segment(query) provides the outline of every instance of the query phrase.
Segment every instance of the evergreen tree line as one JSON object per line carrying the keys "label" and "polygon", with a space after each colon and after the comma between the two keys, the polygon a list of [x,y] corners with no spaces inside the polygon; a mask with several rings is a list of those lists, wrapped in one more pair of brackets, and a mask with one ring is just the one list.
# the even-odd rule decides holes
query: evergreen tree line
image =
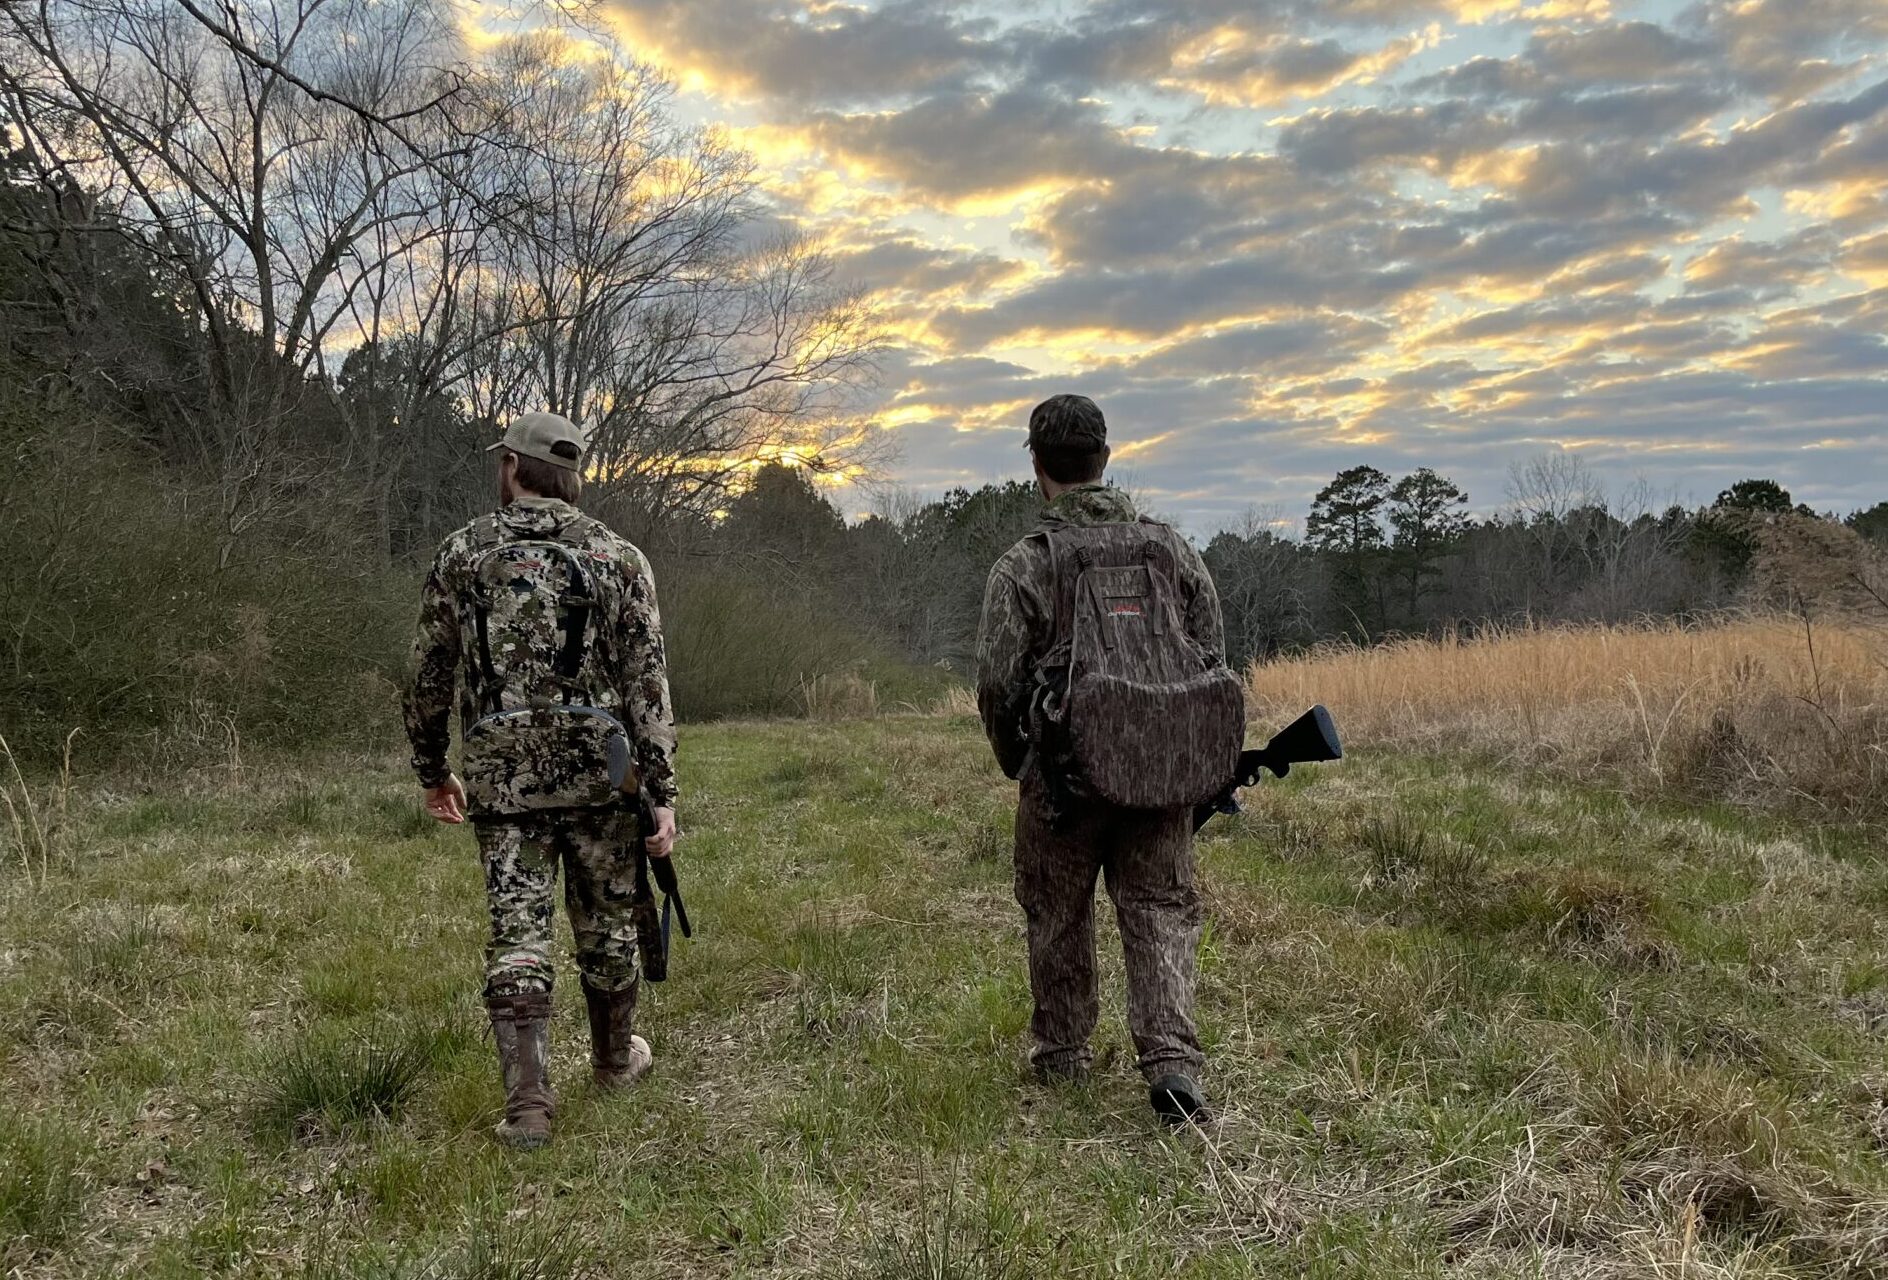
{"label": "evergreen tree line", "polygon": [[[1448,477],[1426,467],[1397,478],[1370,466],[1347,467],[1317,493],[1301,524],[1261,511],[1207,539],[1202,551],[1220,592],[1231,661],[1241,666],[1333,642],[1369,644],[1400,636],[1470,631],[1492,623],[1700,619],[1749,604],[1820,607],[1841,597],[1844,558],[1866,557],[1865,546],[1888,547],[1888,501],[1841,519],[1816,514],[1771,479],[1740,480],[1703,507],[1648,503],[1643,485],[1610,498],[1576,456],[1553,453],[1516,468],[1496,513],[1472,516],[1467,494]],[[849,526],[805,472],[770,466],[729,507],[725,521],[705,528],[695,547],[746,569],[781,594],[842,618],[910,662],[971,674],[983,587],[989,567],[1010,544],[1036,526],[1042,504],[1032,484],[1016,481],[950,492],[930,503],[894,495],[870,516]]]}
{"label": "evergreen tree line", "polygon": [[1492,515],[1472,516],[1468,496],[1453,480],[1425,466],[1397,479],[1371,466],[1347,467],[1316,494],[1296,540],[1259,521],[1216,535],[1205,551],[1225,598],[1230,648],[1239,660],[1261,659],[1337,638],[1366,644],[1393,636],[1472,630],[1487,623],[1624,621],[1699,617],[1751,603],[1789,604],[1788,559],[1802,539],[1772,534],[1781,521],[1839,523],[1859,540],[1888,541],[1888,502],[1838,520],[1811,512],[1772,479],[1748,479],[1733,484],[1703,508],[1654,502],[1643,483],[1610,496],[1575,454],[1547,454],[1512,469],[1503,501]]}

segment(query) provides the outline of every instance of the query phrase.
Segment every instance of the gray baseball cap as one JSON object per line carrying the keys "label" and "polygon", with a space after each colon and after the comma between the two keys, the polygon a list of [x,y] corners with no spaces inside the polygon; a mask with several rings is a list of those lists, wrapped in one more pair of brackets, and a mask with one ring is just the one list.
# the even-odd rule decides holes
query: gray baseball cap
{"label": "gray baseball cap", "polygon": [[584,433],[567,418],[549,412],[530,412],[512,419],[502,440],[488,447],[488,452],[503,448],[520,455],[572,470],[580,470],[587,441]]}

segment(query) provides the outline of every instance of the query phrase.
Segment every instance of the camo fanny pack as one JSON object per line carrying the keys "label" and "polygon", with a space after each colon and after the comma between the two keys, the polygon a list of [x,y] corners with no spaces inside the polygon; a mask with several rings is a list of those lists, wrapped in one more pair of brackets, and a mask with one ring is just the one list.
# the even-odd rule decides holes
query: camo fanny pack
{"label": "camo fanny pack", "polygon": [[627,731],[613,715],[598,708],[576,704],[498,711],[475,720],[464,737],[464,780],[469,811],[474,816],[506,816],[547,809],[606,806],[617,802],[618,794],[611,783],[610,766],[613,739],[627,744]]}

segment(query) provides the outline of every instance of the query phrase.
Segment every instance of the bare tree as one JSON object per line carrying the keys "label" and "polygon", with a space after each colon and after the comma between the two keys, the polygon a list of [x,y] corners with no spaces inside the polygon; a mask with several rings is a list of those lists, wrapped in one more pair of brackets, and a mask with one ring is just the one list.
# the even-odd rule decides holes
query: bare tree
{"label": "bare tree", "polygon": [[431,159],[388,134],[377,118],[415,120],[449,100],[460,76],[460,54],[449,8],[431,0],[222,0],[210,7],[157,0],[39,0],[0,8],[8,43],[25,55],[0,74],[15,129],[43,168],[67,175],[114,227],[152,253],[183,283],[197,326],[205,365],[194,395],[169,415],[170,445],[218,477],[229,538],[315,474],[308,449],[282,447],[331,349],[350,336],[363,283],[428,237],[436,210],[423,200]]}
{"label": "bare tree", "polygon": [[850,412],[875,344],[872,316],[811,243],[790,233],[764,233],[749,158],[716,132],[679,127],[670,113],[671,86],[591,32],[594,59],[567,59],[552,35],[519,36],[474,59],[459,45],[451,0],[36,0],[0,8],[0,89],[11,126],[47,189],[86,193],[88,218],[130,239],[179,281],[202,367],[177,387],[166,449],[217,478],[229,537],[331,471],[357,477],[350,491],[387,533],[404,476],[469,421],[491,423],[531,407],[563,411],[589,428],[602,498],[640,524],[719,508],[759,458],[847,471],[875,461],[886,438]]}
{"label": "bare tree", "polygon": [[1203,554],[1219,592],[1225,623],[1228,660],[1234,664],[1271,658],[1289,646],[1308,638],[1312,631],[1312,587],[1317,574],[1310,555],[1286,534],[1290,526],[1276,507],[1254,507],[1245,512],[1236,526],[1213,537]]}
{"label": "bare tree", "polygon": [[1661,502],[1642,478],[1611,499],[1578,512],[1579,543],[1585,562],[1585,581],[1564,607],[1576,616],[1613,621],[1624,621],[1670,611],[1680,604],[1688,584],[1681,557],[1689,532],[1688,523],[1662,515],[1675,505],[1669,498]]}
{"label": "bare tree", "polygon": [[491,77],[509,88],[496,184],[522,195],[518,212],[494,236],[482,270],[490,282],[481,323],[499,336],[466,353],[466,382],[480,415],[499,418],[526,406],[546,406],[585,424],[604,488],[646,518],[719,505],[758,455],[816,469],[859,465],[880,437],[847,413],[848,393],[867,373],[875,341],[872,318],[857,294],[834,285],[828,260],[805,239],[789,234],[750,239],[758,214],[750,158],[713,131],[681,128],[667,113],[671,87],[647,67],[621,60],[571,63],[541,39],[519,38],[495,56]]}
{"label": "bare tree", "polygon": [[1511,467],[1508,488],[1510,507],[1516,524],[1532,548],[1534,569],[1524,605],[1528,613],[1549,612],[1553,601],[1565,595],[1565,584],[1582,552],[1569,517],[1578,510],[1604,507],[1604,494],[1582,458],[1573,453],[1560,451],[1543,453]]}

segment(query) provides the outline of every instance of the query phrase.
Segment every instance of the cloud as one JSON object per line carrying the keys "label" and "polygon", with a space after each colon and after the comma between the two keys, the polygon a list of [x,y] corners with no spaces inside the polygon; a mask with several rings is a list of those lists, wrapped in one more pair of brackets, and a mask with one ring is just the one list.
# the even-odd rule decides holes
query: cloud
{"label": "cloud", "polygon": [[1509,121],[1461,101],[1404,108],[1366,107],[1317,111],[1291,122],[1279,133],[1278,150],[1302,169],[1316,173],[1343,173],[1388,162],[1446,173],[1458,167],[1467,157],[1492,151],[1516,136]]}
{"label": "cloud", "polygon": [[1300,376],[1337,369],[1363,349],[1381,342],[1389,332],[1387,324],[1336,312],[1222,329],[1173,343],[1131,361],[1135,376],[1208,378],[1252,375],[1264,377]]}
{"label": "cloud", "polygon": [[1088,333],[1154,340],[1232,316],[1251,315],[1286,307],[1372,308],[1403,292],[1414,276],[1408,268],[1321,271],[1317,262],[1283,251],[1195,265],[1165,265],[1132,272],[1098,271],[1060,274],[985,307],[945,307],[931,319],[934,330],[956,349],[962,350],[1045,333]]}
{"label": "cloud", "polygon": [[634,50],[672,68],[685,79],[734,98],[789,103],[861,103],[961,87],[1004,60],[1003,49],[992,40],[994,21],[964,16],[951,6],[907,0],[875,5],[832,3],[806,7],[788,0],[616,0],[603,10]]}
{"label": "cloud", "polygon": [[1582,29],[1550,29],[1534,35],[1521,58],[1546,81],[1593,86],[1664,84],[1676,77],[1688,77],[1706,70],[1713,50],[1707,41],[1684,36],[1649,22],[1634,21]]}
{"label": "cloud", "polygon": [[1769,298],[1793,294],[1830,269],[1833,261],[1833,235],[1825,228],[1813,228],[1782,240],[1752,241],[1736,235],[1717,241],[1693,259],[1683,271],[1688,287],[1701,290],[1739,286],[1749,298]]}
{"label": "cloud", "polygon": [[909,235],[894,234],[867,245],[843,244],[833,252],[836,275],[878,295],[902,295],[934,302],[942,298],[983,293],[1027,272],[1023,264],[989,251],[973,251],[934,246]]}
{"label": "cloud", "polygon": [[1888,230],[1870,235],[1859,236],[1843,244],[1836,260],[1838,266],[1846,273],[1873,285],[1888,285]]}
{"label": "cloud", "polygon": [[875,178],[894,183],[920,198],[949,202],[979,195],[1007,193],[1104,175],[1135,146],[1088,105],[1042,93],[1027,86],[998,93],[931,96],[897,111],[868,113],[817,112],[808,117],[805,125],[816,144]]}
{"label": "cloud", "polygon": [[1870,52],[1878,56],[1882,42],[1888,40],[1888,10],[1875,0],[1706,0],[1687,13],[1687,20],[1714,49],[1714,68],[1754,91],[1785,100],[1812,93],[1856,71]]}
{"label": "cloud", "polygon": [[1183,91],[1213,105],[1259,106],[1278,104],[1299,97],[1318,97],[1341,85],[1373,82],[1440,41],[1440,26],[1433,25],[1427,30],[1396,39],[1376,49],[1352,47],[1332,37],[1310,39],[1252,28],[1220,27],[1173,48],[1165,72],[1155,76],[1154,83],[1164,89]]}
{"label": "cloud", "polygon": [[608,11],[636,48],[677,68],[691,109],[761,147],[760,181],[775,220],[813,235],[886,312],[899,346],[886,354],[877,417],[903,448],[902,478],[927,488],[1021,475],[1018,440],[1029,405],[1056,390],[1088,390],[1118,428],[1135,483],[1197,533],[1264,501],[1296,509],[1341,465],[1437,466],[1483,503],[1497,501],[1507,462],[1545,449],[1572,448],[1612,475],[1709,495],[1744,474],[1773,474],[1810,502],[1879,501],[1868,480],[1888,394],[1888,11],[1879,0],[1689,0],[1682,6],[1615,6],[1591,0],[1026,0],[1002,7],[975,0],[608,0]]}

